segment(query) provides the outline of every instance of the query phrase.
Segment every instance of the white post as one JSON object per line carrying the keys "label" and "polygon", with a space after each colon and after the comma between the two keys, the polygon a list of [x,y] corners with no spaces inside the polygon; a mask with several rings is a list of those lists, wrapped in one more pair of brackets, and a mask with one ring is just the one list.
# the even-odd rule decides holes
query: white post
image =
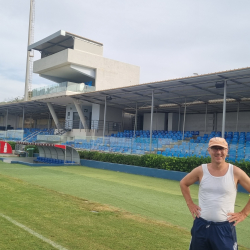
{"label": "white post", "polygon": [[23,111],[22,124],[22,131],[24,128],[24,108],[23,106]]}
{"label": "white post", "polygon": [[206,130],[207,126],[207,110],[208,104],[206,102],[206,107],[205,120],[205,133],[206,135],[206,131],[207,129]]}
{"label": "white post", "polygon": [[103,145],[104,143],[105,137],[106,123],[106,115],[107,101],[107,96],[105,96],[105,102],[104,113],[104,117],[103,132]]}
{"label": "white post", "polygon": [[152,95],[151,110],[151,115],[150,130],[150,153],[152,150],[152,134],[153,120],[154,103],[154,90],[152,90]]}
{"label": "white post", "polygon": [[238,132],[238,124],[239,112],[239,108],[240,102],[238,102],[237,113],[236,127],[236,132]]}
{"label": "white post", "polygon": [[225,138],[225,127],[226,111],[226,103],[227,87],[227,82],[225,79],[224,84],[224,93],[223,106],[223,110],[222,125],[222,138]]}
{"label": "white post", "polygon": [[184,136],[185,125],[186,111],[186,101],[185,99],[185,103],[184,114],[183,127],[183,131],[182,140],[183,142]]}
{"label": "white post", "polygon": [[135,134],[137,129],[137,101],[136,103],[136,107],[135,118],[134,131],[134,136],[135,138]]}
{"label": "white post", "polygon": [[179,114],[178,127],[178,131],[180,131],[180,116],[181,112],[180,114],[181,110],[181,106],[179,106]]}
{"label": "white post", "polygon": [[7,125],[8,121],[8,110],[7,108],[6,115],[6,129],[5,129],[7,132],[7,128],[8,124]]}

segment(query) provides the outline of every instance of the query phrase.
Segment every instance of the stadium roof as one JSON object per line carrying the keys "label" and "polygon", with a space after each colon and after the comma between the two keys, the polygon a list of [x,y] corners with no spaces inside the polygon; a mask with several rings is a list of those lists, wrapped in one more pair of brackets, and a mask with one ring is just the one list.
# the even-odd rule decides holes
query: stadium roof
{"label": "stadium roof", "polygon": [[120,88],[115,88],[103,91],[97,91],[89,93],[78,94],[71,97],[75,98],[93,103],[104,104],[105,96],[109,96],[108,105],[125,109],[125,111],[133,113],[137,102],[139,111],[150,112],[151,104],[152,91],[154,91],[154,106],[160,112],[178,112],[180,107],[184,107],[185,103],[187,103],[187,113],[205,113],[206,104],[208,104],[208,113],[217,112],[222,112],[223,104],[224,90],[223,86],[225,79],[227,82],[227,112],[237,111],[238,102],[240,105],[240,111],[246,110],[250,110],[250,67],[238,69],[188,77],[161,81]]}
{"label": "stadium roof", "polygon": [[39,41],[28,46],[28,51],[35,50],[41,51],[46,53],[47,54],[53,54],[66,49],[69,48],[73,49],[74,42],[74,38],[82,39],[83,40],[96,44],[100,46],[103,46],[103,44],[74,34],[61,30]]}
{"label": "stadium roof", "polygon": [[[21,116],[22,118],[23,112],[23,108],[24,110],[25,117],[31,117],[34,119],[47,119],[50,112],[46,103],[42,102],[34,101],[27,101],[25,102],[10,103],[6,104],[0,105],[0,116],[6,114],[8,108],[8,114]],[[57,114],[58,118],[65,118],[66,110],[66,106],[59,105],[55,104],[53,104],[54,109]]]}
{"label": "stadium roof", "polygon": [[240,112],[250,110],[250,67],[238,69],[188,77],[161,81],[141,84],[120,88],[116,88],[100,91],[96,91],[68,96],[59,96],[46,99],[41,99],[38,101],[32,101],[6,104],[0,105],[0,114],[5,114],[7,109],[10,114],[17,114],[22,115],[22,110],[25,106],[25,115],[31,114],[32,117],[37,118],[47,117],[49,111],[46,102],[51,102],[59,118],[65,118],[66,109],[66,105],[74,98],[87,105],[94,103],[103,105],[105,102],[105,97],[108,96],[107,106],[121,108],[130,113],[135,113],[136,101],[138,106],[138,112],[150,112],[152,96],[152,91],[154,91],[154,105],[156,112],[179,112],[180,107],[183,114],[183,106],[187,103],[187,113],[205,113],[207,103],[207,113],[221,113],[223,108],[223,103],[224,91],[223,84],[226,79],[227,83],[227,112],[237,112],[238,103],[240,103]]}

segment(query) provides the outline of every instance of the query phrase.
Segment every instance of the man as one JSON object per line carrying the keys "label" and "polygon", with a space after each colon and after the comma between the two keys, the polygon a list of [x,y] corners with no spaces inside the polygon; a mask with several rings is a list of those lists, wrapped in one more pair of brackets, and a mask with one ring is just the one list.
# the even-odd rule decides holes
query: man
{"label": "man", "polygon": [[[188,207],[194,219],[194,223],[191,232],[192,237],[190,245],[190,250],[238,250],[235,226],[245,219],[250,212],[250,199],[241,212],[237,213],[234,213],[234,208],[237,190],[237,185],[240,184],[250,193],[250,179],[243,170],[224,161],[228,153],[228,145],[224,138],[216,137],[210,140],[208,151],[211,157],[211,163],[202,165],[196,168],[182,179],[180,183],[181,190],[186,201]],[[191,197],[189,186],[193,184],[199,180],[199,206],[194,203]]]}

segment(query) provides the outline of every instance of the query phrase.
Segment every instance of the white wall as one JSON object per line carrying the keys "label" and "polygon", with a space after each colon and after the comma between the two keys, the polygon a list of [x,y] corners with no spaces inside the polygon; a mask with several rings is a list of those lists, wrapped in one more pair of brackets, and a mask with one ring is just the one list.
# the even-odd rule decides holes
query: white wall
{"label": "white wall", "polygon": [[[179,115],[180,114],[174,113],[168,113],[168,129],[166,130],[171,131],[178,131]],[[181,131],[181,126],[180,129]]]}
{"label": "white wall", "polygon": [[[205,114],[186,114],[185,127],[184,131],[200,131],[200,133],[202,136],[205,132]],[[211,133],[209,132],[213,131],[213,114],[207,114],[206,127],[206,133]],[[180,129],[182,132],[183,128],[183,115],[181,115],[181,125]]]}
{"label": "white wall", "polygon": [[[250,130],[250,112],[239,112],[238,128],[238,132],[249,132]],[[225,131],[232,131],[232,132],[236,131],[237,112],[226,113],[226,118]],[[218,113],[217,116],[217,131],[222,131],[222,113]]]}
{"label": "white wall", "polygon": [[[95,82],[96,90],[101,90],[121,87],[135,85],[139,84],[140,68],[137,66],[121,62],[110,59],[97,55],[85,52],[78,50],[67,49],[47,57],[41,59],[34,62],[34,68],[33,72],[38,74],[42,74],[46,75],[46,73],[50,74],[51,72],[55,71],[60,75],[60,68],[66,67],[70,68],[71,64],[87,67],[94,69],[96,69],[96,80]],[[61,77],[58,74],[57,77]]]}
{"label": "white wall", "polygon": [[103,46],[95,43],[92,43],[88,41],[80,39],[76,37],[74,39],[74,50],[78,50],[94,54],[101,55],[102,57],[103,53]]}
{"label": "white wall", "polygon": [[[18,127],[18,123],[19,117],[15,115],[8,114],[8,117],[7,126],[9,125],[14,128],[17,128]],[[5,116],[1,118],[1,126],[6,126],[6,121],[7,115],[5,115]]]}
{"label": "white wall", "polygon": [[[76,108],[74,104],[68,104],[66,107],[66,116],[65,118],[66,122],[69,121],[68,126],[66,127],[71,128],[72,128],[73,114],[75,112],[77,112]],[[81,105],[81,108],[87,124],[89,127],[90,119],[90,114],[92,111],[92,106]],[[80,118],[79,119],[80,121]],[[80,123],[79,124],[80,126]]]}
{"label": "white wall", "polygon": [[[153,124],[152,129],[155,130],[166,130],[166,114],[164,113],[154,113],[153,116]],[[143,117],[143,130],[150,130],[151,118],[151,113],[145,113]]]}

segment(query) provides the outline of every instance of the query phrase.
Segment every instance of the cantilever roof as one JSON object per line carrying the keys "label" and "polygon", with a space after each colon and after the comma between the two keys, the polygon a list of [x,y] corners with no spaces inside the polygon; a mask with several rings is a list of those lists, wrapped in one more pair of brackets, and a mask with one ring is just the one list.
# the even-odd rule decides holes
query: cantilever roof
{"label": "cantilever roof", "polygon": [[135,113],[136,102],[137,103],[139,112],[150,112],[151,107],[152,91],[154,91],[154,107],[157,112],[179,112],[180,106],[182,114],[185,103],[187,103],[187,113],[205,113],[206,105],[208,113],[221,112],[223,107],[224,88],[216,88],[215,84],[221,84],[227,79],[227,112],[236,112],[239,104],[240,106],[240,111],[250,111],[250,67],[244,68],[188,77],[141,84],[132,86],[78,94],[67,96],[59,96],[46,99],[39,99],[39,101],[32,101],[0,105],[0,113],[4,114],[8,108],[9,113],[22,115],[22,107],[25,106],[25,114],[29,113],[37,117],[41,117],[41,113],[49,112],[46,102],[52,102],[56,112],[60,118],[65,117],[66,110],[65,105],[70,101],[66,98],[78,99],[82,103],[87,103],[104,104],[106,95],[110,97],[107,103],[108,107],[114,107],[123,109],[127,112],[131,113]]}
{"label": "cantilever roof", "polygon": [[82,37],[68,32],[61,30],[39,41],[28,46],[28,51],[34,50],[43,51],[47,53],[48,54],[53,54],[58,52],[67,48],[73,48],[74,40],[74,38],[77,38],[90,42],[99,46],[103,46],[103,44],[92,40],[87,38]]}
{"label": "cantilever roof", "polygon": [[109,96],[113,99],[107,102],[109,106],[119,107],[124,109],[128,112],[134,112],[137,101],[139,110],[146,112],[150,112],[152,91],[154,91],[154,105],[159,112],[178,112],[179,107],[183,107],[186,102],[188,104],[187,113],[205,113],[206,104],[208,104],[208,112],[222,112],[222,106],[224,94],[224,88],[216,88],[216,84],[223,84],[226,79],[227,83],[227,111],[237,111],[238,102],[240,102],[240,110],[250,110],[250,67],[240,69],[232,70],[182,78],[161,81],[142,84],[127,87],[110,89],[103,91],[99,91],[71,96],[74,98],[100,104],[104,103],[105,96]]}

